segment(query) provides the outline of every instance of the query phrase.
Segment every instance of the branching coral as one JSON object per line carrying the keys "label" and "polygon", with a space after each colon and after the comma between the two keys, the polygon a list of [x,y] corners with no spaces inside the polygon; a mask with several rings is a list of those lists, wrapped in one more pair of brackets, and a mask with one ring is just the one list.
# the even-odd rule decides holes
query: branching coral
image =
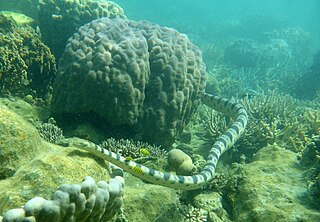
{"label": "branching coral", "polygon": [[[212,138],[216,138],[220,135],[228,128],[228,124],[226,118],[222,115],[213,110],[206,109],[206,113],[209,120],[210,121],[205,121],[205,123],[209,130],[209,132],[212,137]],[[218,126],[220,127],[217,127]]]}
{"label": "branching coral", "polygon": [[37,126],[38,131],[41,137],[45,139],[47,141],[51,143],[55,143],[59,140],[64,138],[62,129],[59,128],[56,124],[55,120],[52,118],[50,118],[48,122],[49,123],[39,123]]}
{"label": "branching coral", "polygon": [[266,95],[257,95],[252,99],[245,97],[243,100],[243,104],[247,109],[252,120],[248,127],[247,134],[251,137],[261,138],[258,144],[258,146],[277,143],[278,145],[285,146],[291,150],[298,151],[302,148],[301,146],[307,142],[306,133],[306,127],[305,123],[301,121],[302,112],[297,105],[297,101],[293,98],[285,95],[277,94],[273,91],[269,91]]}
{"label": "branching coral", "polygon": [[[268,91],[267,94],[258,94],[251,98],[247,96],[242,99],[241,101],[245,108],[247,109],[250,120],[244,137],[235,145],[235,151],[231,154],[235,160],[239,161],[244,153],[249,161],[254,153],[268,144],[277,144],[297,152],[301,151],[311,141],[307,134],[308,130],[307,124],[303,117],[303,110],[300,109],[298,105],[298,101],[287,95],[278,94],[274,91]],[[229,120],[214,113],[208,113],[207,118],[208,118],[207,125],[210,135],[215,137],[221,134],[225,128],[229,126]]]}
{"label": "branching coral", "polygon": [[305,117],[310,124],[309,126],[308,124],[309,131],[313,134],[320,135],[320,120],[319,118],[320,110],[314,110],[316,111],[309,110],[305,113]]}
{"label": "branching coral", "polygon": [[299,154],[300,163],[304,166],[309,168],[306,173],[306,176],[308,188],[308,192],[316,208],[319,208],[320,204],[320,127],[319,116],[320,110],[312,110],[310,109],[306,111],[304,116],[306,120],[308,130],[308,134],[311,139],[309,143],[305,147]]}

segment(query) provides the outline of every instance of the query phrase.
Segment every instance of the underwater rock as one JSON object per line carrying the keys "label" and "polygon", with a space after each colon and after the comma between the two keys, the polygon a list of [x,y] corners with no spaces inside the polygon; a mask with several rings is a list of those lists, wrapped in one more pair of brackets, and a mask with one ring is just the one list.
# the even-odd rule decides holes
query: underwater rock
{"label": "underwater rock", "polygon": [[13,19],[18,26],[21,26],[28,25],[32,27],[34,27],[36,22],[35,22],[34,18],[33,20],[32,18],[20,13],[9,11],[3,11],[0,13],[9,19]]}
{"label": "underwater rock", "polygon": [[193,165],[192,159],[185,153],[182,150],[178,149],[173,149],[168,152],[168,163],[169,167],[174,169],[175,172],[179,175],[190,175],[191,172],[194,166]]}
{"label": "underwater rock", "polygon": [[307,190],[303,169],[299,168],[299,164],[295,153],[292,152],[276,145],[270,145],[258,151],[253,162],[243,166],[247,176],[243,178],[239,185],[233,210],[234,216],[238,221],[255,221],[259,222],[268,221],[320,221],[320,213],[309,209],[308,203],[305,194]]}
{"label": "underwater rock", "polygon": [[36,129],[29,123],[3,105],[0,105],[0,161],[0,179],[5,179],[10,177],[14,175],[22,165],[29,163],[34,157],[34,153],[45,152],[49,151],[50,149],[48,146],[44,145],[44,141],[40,137]]}
{"label": "underwater rock", "polygon": [[136,178],[131,175],[125,175],[126,181],[126,190],[123,208],[123,212],[126,217],[131,221],[142,221],[146,222],[163,221],[168,221],[169,217],[171,222],[181,222],[183,215],[180,214],[178,210],[178,200],[179,198],[176,191],[172,189],[156,185],[148,184],[143,183],[140,179]]}
{"label": "underwater rock", "polygon": [[194,201],[194,205],[196,208],[205,209],[209,212],[208,213],[210,220],[208,221],[213,221],[217,222],[224,221],[224,222],[231,221],[230,219],[230,215],[228,213],[224,208],[223,203],[222,205],[223,199],[222,201],[223,197],[217,192],[208,191],[206,192],[200,193],[199,195],[195,196]]}
{"label": "underwater rock", "polygon": [[45,142],[40,136],[34,126],[6,107],[2,105],[0,107],[0,154],[0,170],[1,174],[0,187],[0,215],[10,209],[21,207],[29,200],[36,196],[40,196],[44,198],[49,199],[58,186],[64,183],[79,183],[85,176],[89,175],[93,177],[97,180],[105,180],[109,178],[106,164],[102,161],[96,161],[90,154],[77,150],[76,147],[62,147]]}

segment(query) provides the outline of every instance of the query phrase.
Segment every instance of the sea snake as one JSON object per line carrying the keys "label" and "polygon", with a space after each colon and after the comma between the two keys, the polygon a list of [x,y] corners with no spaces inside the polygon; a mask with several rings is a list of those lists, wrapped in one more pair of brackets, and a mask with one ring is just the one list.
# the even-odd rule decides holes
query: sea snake
{"label": "sea snake", "polygon": [[243,132],[247,124],[248,119],[247,112],[241,104],[222,98],[205,93],[204,93],[201,99],[202,103],[215,110],[226,114],[235,118],[234,122],[227,131],[222,134],[213,145],[207,157],[206,164],[200,173],[190,176],[183,176],[166,173],[155,170],[129,160],[100,146],[96,145],[93,147],[82,147],[80,148],[86,150],[103,159],[110,162],[124,170],[140,178],[149,182],[167,187],[186,190],[192,190],[200,188],[213,178],[215,170],[219,157],[236,142]]}

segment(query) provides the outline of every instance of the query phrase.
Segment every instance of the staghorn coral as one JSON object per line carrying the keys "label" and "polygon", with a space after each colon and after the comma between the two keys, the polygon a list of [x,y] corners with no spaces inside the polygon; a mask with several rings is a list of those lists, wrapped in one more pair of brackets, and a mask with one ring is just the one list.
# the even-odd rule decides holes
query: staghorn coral
{"label": "staghorn coral", "polygon": [[125,18],[123,10],[119,5],[111,1],[97,0],[99,1],[91,0],[40,0],[39,5],[39,26],[45,43],[49,45],[56,58],[60,58],[65,48],[66,43],[69,37],[73,35],[77,31],[79,27],[95,19],[102,18],[102,17],[113,18],[118,17]]}
{"label": "staghorn coral", "polygon": [[[287,95],[278,94],[274,91],[270,91],[266,94],[257,95],[250,100],[247,96],[243,100],[243,104],[247,109],[252,120],[245,135],[249,136],[248,141],[254,141],[256,145],[260,144],[260,147],[268,144],[272,144],[276,143],[281,146],[285,146],[294,151],[299,151],[307,141],[306,135],[306,127],[303,121],[302,123],[300,118],[301,118],[303,111],[299,109],[298,101]],[[262,135],[255,140],[250,140],[258,135]]]}
{"label": "staghorn coral", "polygon": [[[304,110],[300,109],[297,105],[299,101],[288,95],[277,94],[275,91],[268,91],[267,94],[257,94],[252,97],[247,96],[242,99],[241,102],[248,112],[250,120],[244,136],[234,147],[234,152],[230,153],[232,161],[240,161],[244,158],[247,162],[251,160],[254,153],[256,153],[261,148],[269,144],[276,144],[296,152],[299,152],[305,148],[310,141],[310,137],[308,133],[308,124],[304,114]],[[216,137],[222,133],[230,124],[231,120],[226,118],[215,112],[208,112],[207,115],[206,126],[211,136]]]}
{"label": "staghorn coral", "polygon": [[[105,119],[112,126],[126,126],[126,131],[132,128],[132,134],[140,140],[144,140],[153,143],[166,146],[171,145],[191,118],[198,106],[205,86],[205,66],[202,59],[200,50],[189,41],[187,37],[172,29],[162,27],[145,21],[141,22],[135,22],[118,18],[111,20],[107,18],[102,18],[81,27],[78,32],[69,40],[64,54],[61,60],[59,73],[55,79],[53,100],[51,107],[55,114],[69,113],[73,114],[93,111]],[[100,99],[93,99],[98,94]]]}
{"label": "staghorn coral", "polygon": [[320,135],[320,121],[319,117],[320,113],[320,110],[314,110],[308,109],[305,113],[305,117],[309,123],[308,128],[310,133],[316,135]]}
{"label": "staghorn coral", "polygon": [[23,208],[12,209],[6,212],[3,217],[0,216],[0,221],[11,222],[25,221],[50,222],[93,221],[98,222],[109,221],[119,210],[123,202],[124,186],[124,182],[123,178],[118,176],[108,181],[101,181],[96,184],[92,177],[87,176],[81,184],[71,184],[73,185],[65,184],[61,185],[57,191],[53,195],[51,200],[47,200],[41,197],[36,197],[28,201]]}
{"label": "staghorn coral", "polygon": [[305,176],[306,176],[307,181],[308,193],[310,197],[314,204],[315,208],[319,209],[320,199],[320,179],[319,181],[320,175],[320,132],[319,128],[320,124],[318,117],[320,112],[320,110],[314,110],[308,109],[304,116],[307,122],[308,132],[309,137],[311,138],[309,143],[305,147],[299,154],[298,158],[300,161],[301,165],[308,168]]}
{"label": "staghorn coral", "polygon": [[47,46],[42,43],[39,37],[33,29],[29,26],[17,26],[13,20],[0,14],[0,22],[1,26],[0,31],[0,45],[3,45],[0,49],[0,89],[2,93],[17,94],[21,95],[34,94],[39,97],[45,97],[52,83],[52,81],[57,71],[54,57]]}

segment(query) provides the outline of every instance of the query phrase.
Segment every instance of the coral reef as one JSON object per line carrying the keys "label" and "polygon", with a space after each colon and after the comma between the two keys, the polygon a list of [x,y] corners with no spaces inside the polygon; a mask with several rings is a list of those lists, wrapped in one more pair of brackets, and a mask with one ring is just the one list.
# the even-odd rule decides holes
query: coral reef
{"label": "coral reef", "polygon": [[[48,143],[40,137],[39,133],[33,125],[25,120],[15,112],[7,108],[13,106],[20,112],[28,110],[28,114],[35,113],[33,108],[27,103],[22,101],[18,103],[14,101],[8,101],[8,106],[0,105],[0,173],[1,177],[0,184],[0,214],[3,215],[7,210],[23,206],[26,202],[36,196],[40,196],[46,199],[49,199],[58,186],[65,183],[78,183],[80,178],[90,175],[97,180],[108,180],[108,165],[101,161],[97,161],[89,154],[82,153],[75,147],[70,146],[67,148]],[[25,114],[28,119],[36,119],[36,115],[32,118]],[[75,141],[75,139],[70,139],[67,141]]]}
{"label": "coral reef", "polygon": [[246,39],[240,39],[235,41],[227,47],[225,51],[225,55],[224,55],[227,62],[236,67],[250,67],[255,66],[260,56],[260,50],[259,45],[252,40]]}
{"label": "coral reef", "polygon": [[291,52],[290,48],[288,44],[285,40],[281,39],[270,39],[268,43],[259,43],[254,41],[250,39],[240,39],[235,41],[228,46],[225,51],[225,58],[228,63],[237,68],[245,67],[244,68],[254,67],[258,65],[265,66],[276,63],[280,63],[291,57]]}
{"label": "coral reef", "polygon": [[315,208],[319,209],[320,203],[320,179],[319,181],[320,175],[320,122],[319,118],[320,110],[307,110],[305,114],[307,121],[308,130],[308,134],[310,138],[310,141],[305,147],[299,154],[299,158],[301,165],[307,168],[306,176],[308,187],[308,193],[313,203]]}
{"label": "coral reef", "polygon": [[[225,50],[225,69],[230,70],[227,72],[221,72],[222,68],[216,67],[219,75],[217,77],[222,93],[231,96],[238,94],[242,95],[242,92],[275,90],[279,92],[294,95],[300,98],[304,95],[299,92],[305,90],[307,84],[303,84],[303,79],[302,75],[307,72],[310,65],[311,56],[314,52],[314,48],[311,39],[311,34],[300,28],[296,27],[272,30],[263,34],[263,40],[259,41],[250,39],[237,39],[227,46]],[[305,81],[315,85],[320,85],[309,79]],[[229,92],[230,88],[229,81],[236,86]],[[315,96],[315,92],[311,93]]]}
{"label": "coral reef", "polygon": [[54,55],[59,59],[65,48],[67,40],[77,31],[79,27],[95,19],[102,18],[102,17],[113,18],[118,17],[125,18],[122,8],[112,1],[97,0],[40,0],[39,5],[39,26],[45,43],[48,44]]}
{"label": "coral reef", "polygon": [[[298,106],[299,101],[288,95],[277,94],[275,91],[268,91],[267,93],[257,94],[252,97],[246,96],[241,101],[248,112],[250,119],[248,126],[243,136],[233,148],[233,152],[230,152],[231,162],[236,161],[241,163],[241,159],[245,158],[245,161],[250,161],[255,153],[261,148],[267,145],[277,144],[298,153],[303,150],[310,141],[310,137],[308,131],[308,127],[306,115],[304,115],[305,111]],[[229,127],[231,120],[216,112],[208,111],[207,116],[206,126],[210,134],[213,138],[217,138],[225,129]]]}
{"label": "coral reef", "polygon": [[57,191],[53,195],[51,201],[40,197],[36,197],[28,201],[23,208],[19,208],[10,210],[5,213],[2,219],[0,215],[0,220],[9,222],[20,221],[54,222],[79,221],[92,221],[101,222],[110,220],[119,210],[122,204],[123,200],[124,187],[123,178],[119,177],[112,179],[107,182],[101,181],[96,184],[93,178],[88,176],[84,180],[80,185],[76,184],[71,185],[67,184],[61,185]]}
{"label": "coral reef", "polygon": [[[77,138],[71,138],[60,140],[59,145],[48,143],[41,138],[37,130],[34,126],[39,121],[45,121],[49,117],[37,111],[38,107],[31,105],[20,99],[10,98],[0,98],[0,148],[1,152],[0,159],[0,175],[2,176],[0,182],[0,215],[4,215],[8,210],[21,207],[29,200],[36,196],[40,196],[48,200],[61,184],[78,184],[81,179],[89,175],[97,181],[102,180],[109,181],[108,164],[89,154],[76,148],[88,143],[88,141]],[[172,189],[146,183],[139,179],[125,172],[126,184],[126,188],[124,202],[122,209],[124,215],[132,221],[153,221],[160,220],[165,221],[168,217],[174,222],[181,222],[182,215],[177,212],[178,193]],[[51,120],[47,122],[53,123]]]}
{"label": "coral reef", "polygon": [[3,45],[0,49],[0,84],[2,93],[18,94],[21,95],[34,94],[39,97],[45,97],[52,83],[54,77],[57,71],[54,57],[47,46],[42,43],[39,37],[33,29],[29,26],[17,26],[14,21],[0,14],[0,22],[1,26],[0,31],[1,38],[0,39],[0,45]]}
{"label": "coral reef", "polygon": [[[77,33],[69,40],[64,54],[61,60],[59,73],[55,79],[53,101],[51,107],[54,113],[58,114],[65,113],[84,113],[92,111],[98,114],[107,120],[109,124],[127,126],[126,130],[131,129],[138,139],[165,146],[171,145],[197,109],[205,84],[205,66],[202,59],[200,50],[189,41],[187,37],[172,29],[166,28],[147,22],[135,22],[127,20],[102,18],[81,27]],[[97,94],[101,95],[98,100],[93,99]]]}

